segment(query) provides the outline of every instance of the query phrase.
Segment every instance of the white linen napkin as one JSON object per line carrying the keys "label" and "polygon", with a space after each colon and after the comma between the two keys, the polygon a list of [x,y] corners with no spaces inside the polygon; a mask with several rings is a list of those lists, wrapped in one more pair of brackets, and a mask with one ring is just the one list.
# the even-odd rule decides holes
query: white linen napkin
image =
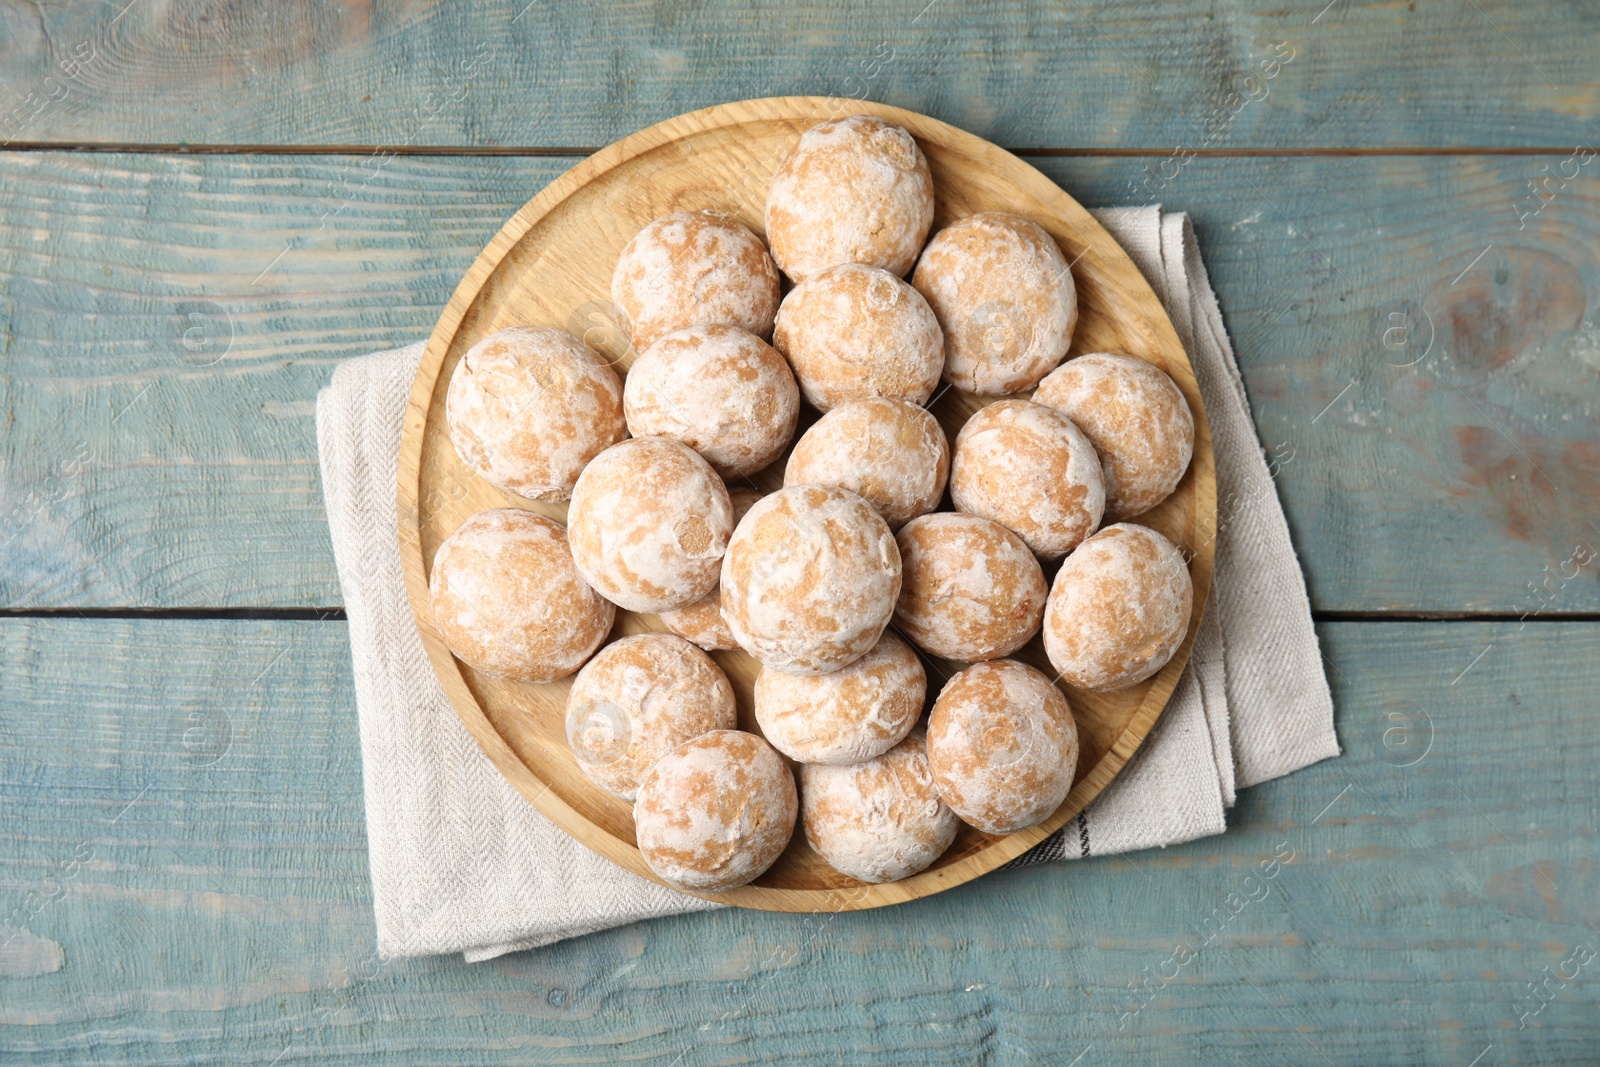
{"label": "white linen napkin", "polygon": [[[402,418],[424,346],[419,344],[344,362],[317,400],[317,429],[326,507],[348,622],[362,750],[367,828],[379,952],[384,958],[458,952],[473,962],[638,920],[721,906],[659,886],[600,858],[544,818],[492,766],[451,709],[424,653],[403,584],[396,531],[396,473]],[[1127,768],[1078,818],[1012,864],[1024,865],[1174,844],[1221,832],[1236,791],[1338,754],[1333,712],[1304,584],[1221,316],[1186,215],[1151,207],[1095,211],[1096,217],[1131,256],[1164,304],[1191,358],[1212,432],[1218,480],[1218,530],[1211,595],[1187,668],[1165,712]]]}

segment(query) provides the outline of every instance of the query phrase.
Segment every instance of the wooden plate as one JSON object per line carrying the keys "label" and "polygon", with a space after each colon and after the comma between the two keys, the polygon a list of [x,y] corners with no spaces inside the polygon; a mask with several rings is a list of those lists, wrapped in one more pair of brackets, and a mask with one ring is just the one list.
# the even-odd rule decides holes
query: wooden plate
{"label": "wooden plate", "polygon": [[[1162,306],[1127,255],[1080,205],[1028,164],[984,140],[923,115],[856,100],[800,97],[736,102],[676,117],[606,147],[558,178],[513,216],[474,262],[439,319],[419,369],[406,417],[399,463],[398,520],[403,569],[421,637],[449,700],[494,764],[542,813],[587,846],[643,877],[654,878],[636,850],[630,805],[601,791],[580,772],[566,743],[563,707],[570,680],[542,685],[510,683],[479,674],[453,658],[433,625],[427,577],[437,546],[468,517],[484,508],[523,507],[565,520],[565,507],[533,503],[499,490],[462,467],[451,448],[443,412],[448,381],[457,360],[478,338],[511,325],[548,325],[568,329],[625,368],[634,355],[619,338],[608,297],[611,273],[623,245],[650,220],[677,210],[724,209],[760,235],[769,177],[806,128],[827,118],[869,112],[906,128],[917,138],[931,166],[938,198],[934,230],[975,211],[1002,210],[1029,216],[1052,233],[1073,266],[1081,312],[1071,352],[1120,351],[1152,361],[1174,377],[1196,417],[1196,449],[1190,470],[1171,499],[1139,520],[1162,531],[1189,554],[1196,592],[1189,633],[1176,658],[1152,680],[1118,694],[1093,694],[1064,689],[1078,719],[1082,749],[1077,781],[1060,809],[1042,825],[999,838],[965,827],[934,867],[901,882],[868,887],[834,871],[809,848],[800,830],[780,861],[753,884],[714,896],[724,903],[779,911],[857,910],[910,900],[954,887],[1014,859],[1072,818],[1115,777],[1154,725],[1184,668],[1209,590],[1216,523],[1214,465],[1208,426],[1189,362]],[[738,692],[741,728],[759,732],[749,701],[757,663],[740,652],[714,654]],[[931,406],[951,437],[984,401],[949,390]],[[657,618],[619,611],[613,637],[663,628]],[[929,660],[929,700],[960,664]],[[1037,638],[1016,657],[1054,676]],[[782,486],[782,457],[754,480],[766,492]]]}

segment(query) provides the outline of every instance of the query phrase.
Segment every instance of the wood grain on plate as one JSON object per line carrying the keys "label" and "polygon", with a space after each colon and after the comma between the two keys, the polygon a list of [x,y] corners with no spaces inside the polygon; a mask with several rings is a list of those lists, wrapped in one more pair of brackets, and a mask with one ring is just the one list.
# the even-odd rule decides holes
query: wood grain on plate
{"label": "wood grain on plate", "polygon": [[[513,216],[470,269],[442,314],[424,355],[405,420],[399,467],[399,520],[402,564],[422,639],[451,703],[496,766],[542,813],[592,849],[646,877],[654,877],[636,850],[630,805],[598,789],[580,772],[567,746],[563,708],[570,680],[541,686],[508,682],[477,673],[453,658],[432,623],[427,576],[437,546],[469,516],[487,507],[519,506],[564,518],[564,507],[532,504],[472,476],[453,453],[442,411],[450,374],[461,354],[487,333],[513,325],[552,325],[585,335],[623,370],[632,357],[613,330],[588,331],[592,317],[604,322],[610,277],[622,245],[650,220],[678,210],[728,210],[759,234],[768,180],[805,128],[823,119],[867,110],[911,130],[928,158],[937,191],[935,228],[978,210],[1010,210],[1034,219],[1051,232],[1074,267],[1080,310],[1071,352],[1114,351],[1140,356],[1167,370],[1182,388],[1196,417],[1195,459],[1176,493],[1140,521],[1161,530],[1191,556],[1196,595],[1188,636],[1175,658],[1151,680],[1111,695],[1066,689],[1079,722],[1083,748],[1077,781],[1053,817],[1023,832],[995,837],[964,826],[949,850],[929,870],[892,884],[865,886],[834,871],[797,835],[786,854],[753,884],[715,895],[726,903],[777,910],[842,910],[896,903],[947,889],[1013,860],[1076,814],[1111,781],[1153,726],[1182,672],[1209,590],[1215,526],[1215,484],[1209,432],[1188,359],[1158,299],[1125,253],[1084,209],[1036,170],[993,145],[935,120],[892,108],[838,99],[780,98],[728,104],[668,120],[608,147],[559,178]],[[716,654],[739,696],[742,727],[759,732],[749,700],[758,666],[741,651]],[[982,401],[949,389],[931,407],[951,438]],[[619,612],[618,634],[659,627],[659,620]],[[1016,657],[1053,674],[1037,639]],[[930,696],[958,667],[930,662]],[[781,485],[782,460],[756,476],[767,492]]]}

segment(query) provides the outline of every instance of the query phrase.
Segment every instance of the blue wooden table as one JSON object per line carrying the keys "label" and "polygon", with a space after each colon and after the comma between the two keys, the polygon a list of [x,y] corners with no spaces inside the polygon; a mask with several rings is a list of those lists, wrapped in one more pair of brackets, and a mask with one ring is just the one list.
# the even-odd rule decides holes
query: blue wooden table
{"label": "blue wooden table", "polygon": [[[1490,1064],[1600,1062],[1600,445],[1595,428],[1600,389],[1600,14],[1593,4],[1317,1],[1274,9],[1232,0],[1086,0],[1067,4],[793,3],[262,5],[211,0],[118,0],[75,5],[0,3],[0,414],[0,1063],[1035,1063]],[[866,97],[932,114],[1023,153],[1087,205],[1160,202],[1192,213],[1239,356],[1262,441],[1285,456],[1277,483],[1308,576],[1346,755],[1242,794],[1226,836],[1153,852],[1000,873],[934,898],[881,912],[811,917],[724,911],[626,927],[482,964],[375,957],[349,658],[315,462],[313,400],[338,361],[423,337],[466,266],[510,212],[593,148],[670,115],[733,98],[800,93]],[[1265,859],[1280,863],[1263,892],[1244,880]]]}

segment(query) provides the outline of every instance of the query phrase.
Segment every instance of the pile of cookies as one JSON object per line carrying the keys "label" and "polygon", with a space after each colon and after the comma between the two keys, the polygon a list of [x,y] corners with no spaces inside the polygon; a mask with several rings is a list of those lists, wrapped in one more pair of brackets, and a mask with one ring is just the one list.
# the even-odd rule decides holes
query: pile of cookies
{"label": "pile of cookies", "polygon": [[[607,360],[561,329],[520,326],[485,336],[456,363],[445,402],[451,441],[462,464],[500,488],[531,501],[569,502],[566,525],[525,508],[492,509],[469,518],[438,548],[429,577],[434,621],[453,654],[475,670],[523,683],[572,676],[565,725],[575,762],[601,789],[632,802],[639,850],[664,882],[694,892],[717,892],[757,879],[787,848],[798,820],[814,850],[842,873],[869,883],[903,879],[934,863],[964,823],[1000,835],[1042,823],[1063,803],[1079,768],[1078,724],[1057,679],[1080,690],[1116,690],[1150,678],[1172,658],[1188,630],[1193,592],[1184,556],[1160,533],[1131,521],[1172,494],[1191,462],[1195,425],[1182,393],[1158,367],[1126,353],[1069,354],[1079,309],[1071,267],[1049,232],[1025,217],[992,211],[966,216],[931,236],[936,190],[927,160],[909,132],[871,116],[814,125],[773,175],[765,210],[766,243],[726,212],[681,212],[651,221],[622,248],[610,294],[635,356],[623,382]],[[752,711],[761,733],[740,731],[734,686],[709,653],[737,649],[760,661]],[[927,407],[943,384],[994,402],[976,410],[951,443]],[[920,654],[970,665],[948,678],[922,724],[928,673]],[[656,615],[664,629],[608,641],[618,610]],[[1056,678],[1009,658],[1040,632]],[[763,494],[749,478],[786,456],[781,490]],[[804,404],[821,414],[797,440]]]}

